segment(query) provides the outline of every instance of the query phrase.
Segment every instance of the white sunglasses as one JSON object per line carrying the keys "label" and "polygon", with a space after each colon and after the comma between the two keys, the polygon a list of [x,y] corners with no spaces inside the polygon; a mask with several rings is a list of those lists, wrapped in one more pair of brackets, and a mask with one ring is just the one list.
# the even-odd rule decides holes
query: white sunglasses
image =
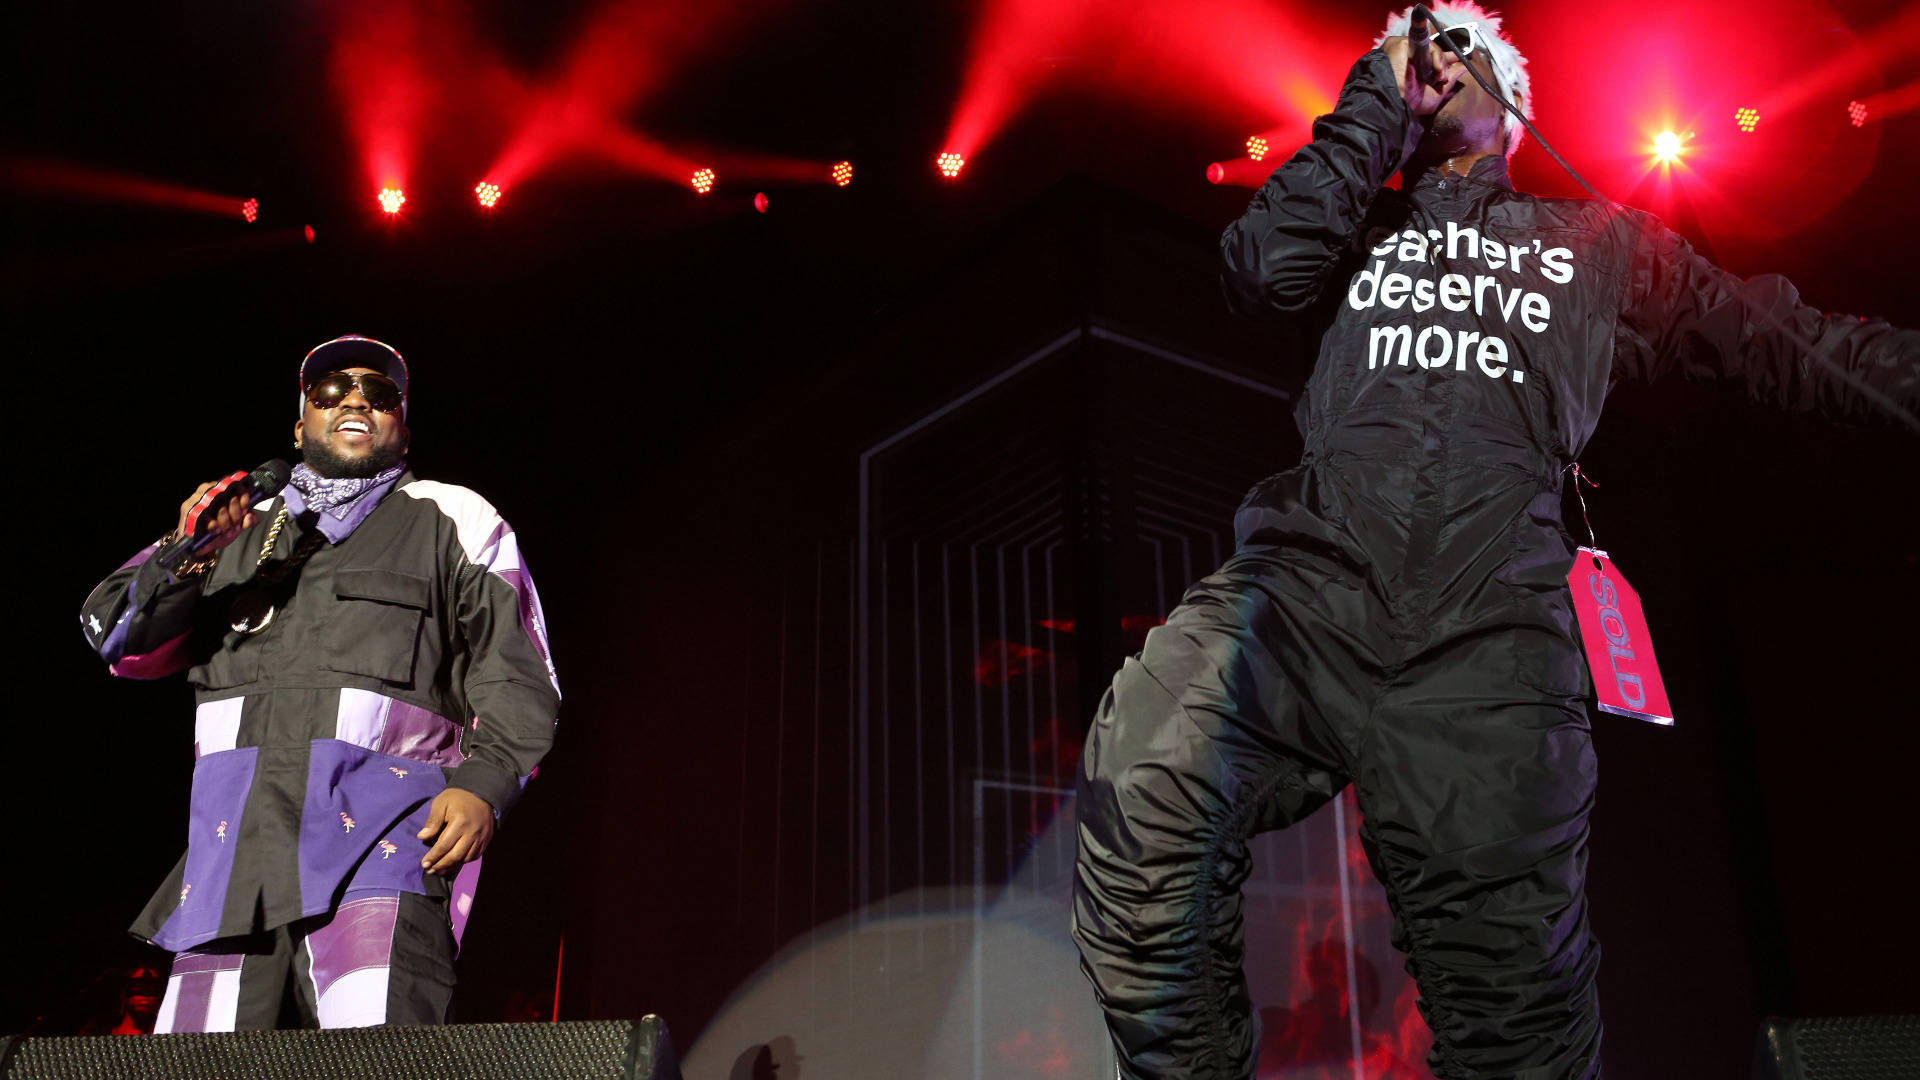
{"label": "white sunglasses", "polygon": [[1472,55],[1480,49],[1479,30],[1476,25],[1468,23],[1458,25],[1433,35],[1433,40],[1443,48],[1462,58]]}

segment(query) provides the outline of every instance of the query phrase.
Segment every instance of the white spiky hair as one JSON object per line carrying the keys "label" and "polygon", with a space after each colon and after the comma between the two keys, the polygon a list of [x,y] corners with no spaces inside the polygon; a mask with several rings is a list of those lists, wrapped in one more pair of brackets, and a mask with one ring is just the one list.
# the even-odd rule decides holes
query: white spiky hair
{"label": "white spiky hair", "polygon": [[[1502,18],[1498,13],[1486,11],[1471,0],[1441,0],[1426,6],[1448,29],[1468,22],[1477,26],[1497,82],[1530,121],[1534,115],[1526,59],[1501,29]],[[1510,158],[1520,145],[1524,130],[1510,111],[1503,115],[1502,126],[1506,156]],[[1375,41],[1376,48],[1389,37],[1405,36],[1410,28],[1412,6],[1390,17],[1386,28]]]}

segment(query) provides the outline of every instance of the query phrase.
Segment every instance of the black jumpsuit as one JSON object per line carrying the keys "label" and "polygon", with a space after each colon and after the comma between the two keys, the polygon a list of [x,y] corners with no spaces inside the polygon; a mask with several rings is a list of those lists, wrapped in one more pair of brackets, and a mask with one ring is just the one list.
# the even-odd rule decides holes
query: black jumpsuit
{"label": "black jumpsuit", "polygon": [[1846,380],[1811,362],[1796,337],[1906,409],[1920,408],[1920,333],[1805,308],[1790,283],[1771,275],[1744,282],[1715,268],[1651,217],[1616,205],[1517,194],[1499,157],[1481,158],[1466,178],[1416,177],[1400,192],[1382,186],[1407,160],[1423,131],[1400,96],[1389,60],[1377,49],[1355,64],[1334,112],[1314,123],[1314,139],[1274,173],[1222,239],[1227,294],[1237,310],[1313,319],[1321,350],[1296,416],[1306,444],[1301,465],[1256,485],[1236,516],[1237,554],[1197,585],[1117,675],[1088,736],[1078,795],[1079,852],[1072,928],[1128,1077],[1249,1077],[1255,1053],[1244,974],[1241,888],[1249,872],[1248,836],[1294,823],[1354,783],[1368,858],[1387,895],[1434,1040],[1430,1064],[1438,1077],[1586,1078],[1599,1075],[1598,946],[1589,930],[1584,883],[1596,774],[1586,701],[1590,685],[1565,584],[1574,552],[1560,521],[1561,475],[1594,430],[1610,380],[1675,372],[1743,381],[1757,398],[1862,419],[1877,407]]}

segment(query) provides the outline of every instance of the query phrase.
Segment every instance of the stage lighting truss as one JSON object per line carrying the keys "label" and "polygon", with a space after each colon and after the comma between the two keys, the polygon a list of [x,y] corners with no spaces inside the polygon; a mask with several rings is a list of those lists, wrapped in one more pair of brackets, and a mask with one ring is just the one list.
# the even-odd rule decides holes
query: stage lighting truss
{"label": "stage lighting truss", "polygon": [[850,162],[844,160],[834,164],[831,168],[830,177],[837,186],[844,187],[849,186],[853,178],[853,167]]}
{"label": "stage lighting truss", "polygon": [[378,193],[378,201],[383,211],[390,215],[397,215],[406,201],[406,196],[399,187],[385,187]]}
{"label": "stage lighting truss", "polygon": [[1856,100],[1848,102],[1848,114],[1852,125],[1857,128],[1863,126],[1868,117],[1868,108],[1864,103]]}
{"label": "stage lighting truss", "polygon": [[475,191],[476,198],[480,206],[486,209],[494,208],[503,191],[496,185],[490,182],[482,181],[476,186]]}
{"label": "stage lighting truss", "polygon": [[966,162],[961,154],[949,151],[939,154],[936,159],[936,166],[941,175],[949,180],[956,179],[964,168]]}
{"label": "stage lighting truss", "polygon": [[245,221],[250,224],[257,221],[259,209],[258,199],[249,198],[242,204],[241,213]]}
{"label": "stage lighting truss", "polygon": [[1256,162],[1263,161],[1270,149],[1268,141],[1261,135],[1249,136],[1246,142],[1246,151],[1249,158]]}
{"label": "stage lighting truss", "polygon": [[1735,116],[1736,124],[1740,131],[1744,133],[1752,133],[1756,128],[1760,117],[1757,109],[1744,107],[1736,110]]}
{"label": "stage lighting truss", "polygon": [[704,167],[695,171],[690,178],[690,184],[697,193],[704,196],[710,192],[715,184],[716,176],[713,169]]}

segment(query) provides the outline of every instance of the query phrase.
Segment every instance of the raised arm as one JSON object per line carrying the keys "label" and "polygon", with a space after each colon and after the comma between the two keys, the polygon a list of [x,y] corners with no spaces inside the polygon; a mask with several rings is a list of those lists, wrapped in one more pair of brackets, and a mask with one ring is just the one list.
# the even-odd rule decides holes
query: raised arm
{"label": "raised arm", "polygon": [[1705,260],[1682,238],[1648,215],[1628,210],[1622,219],[1637,230],[1626,306],[1621,315],[1615,367],[1624,376],[1650,380],[1676,370],[1689,379],[1727,379],[1742,384],[1755,400],[1797,411],[1815,411],[1835,419],[1892,422],[1895,414],[1883,406],[1889,402],[1911,415],[1920,414],[1920,331],[1897,328],[1882,320],[1823,313],[1802,303],[1796,288],[1780,275],[1761,275],[1744,281]]}
{"label": "raised arm", "polygon": [[1314,304],[1359,230],[1373,200],[1412,154],[1424,130],[1415,115],[1431,115],[1448,96],[1406,79],[1406,39],[1394,37],[1361,58],[1351,69],[1334,111],[1315,120],[1312,141],[1295,152],[1255,194],[1245,214],[1226,229],[1221,242],[1226,292],[1235,309],[1245,314],[1300,311]]}
{"label": "raised arm", "polygon": [[[192,573],[177,580],[150,560],[167,538],[163,538],[144,548],[90,592],[79,617],[90,646],[108,663],[114,676],[153,680],[188,668],[192,661],[186,645],[194,609],[200,598],[202,576]],[[244,502],[236,501],[215,509],[207,506],[206,497],[246,474],[241,473],[218,482],[203,483],[181,506],[174,532],[169,537],[189,533],[202,513],[211,512],[211,538],[203,553],[209,559],[255,522],[254,514]]]}

